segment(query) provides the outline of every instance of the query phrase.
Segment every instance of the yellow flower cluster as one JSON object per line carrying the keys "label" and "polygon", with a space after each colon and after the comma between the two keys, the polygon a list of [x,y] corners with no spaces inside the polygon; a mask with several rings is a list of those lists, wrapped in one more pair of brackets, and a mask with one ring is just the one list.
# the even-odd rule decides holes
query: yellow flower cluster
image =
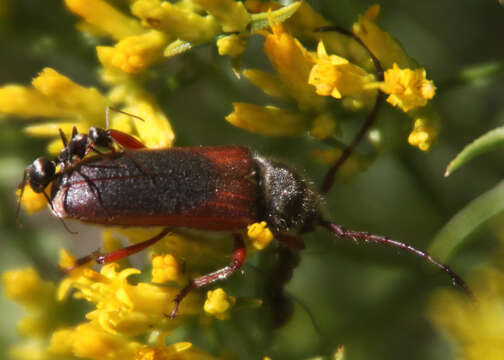
{"label": "yellow flower cluster", "polygon": [[[340,34],[314,33],[313,29],[328,25],[326,21],[303,2],[296,14],[281,24],[270,19],[271,32],[259,31],[265,37],[264,50],[276,73],[272,74],[256,69],[246,69],[242,74],[267,94],[287,103],[295,104],[296,109],[266,105],[262,106],[244,103],[234,103],[234,111],[226,117],[229,122],[248,131],[267,136],[297,136],[308,133],[319,139],[327,139],[337,135],[339,119],[335,118],[331,103],[327,97],[339,100],[342,108],[353,111],[371,107],[377,96],[377,91],[381,91],[388,95],[387,102],[412,116],[411,110],[425,106],[435,93],[435,87],[431,81],[426,79],[426,72],[411,60],[397,42],[375,24],[375,20],[379,12],[379,6],[373,6],[354,24],[353,31],[379,63],[385,71],[381,80],[373,65],[370,55],[363,46]],[[409,143],[425,151],[429,148],[436,136],[438,128],[430,127],[428,131],[420,132],[416,126],[410,137]],[[306,49],[295,36],[318,41],[317,51],[313,52]],[[335,52],[342,55],[331,54],[327,49]],[[428,123],[429,119],[424,118],[424,122]]]}
{"label": "yellow flower cluster", "polygon": [[485,268],[473,274],[474,281],[470,281],[471,288],[475,291],[476,302],[457,292],[448,290],[440,291],[432,298],[429,309],[429,317],[441,333],[449,337],[457,346],[456,351],[456,358],[468,360],[487,359],[504,359],[504,273],[502,269],[492,268]]}
{"label": "yellow flower cluster", "polygon": [[[104,0],[65,0],[67,7],[84,20],[78,26],[79,30],[98,36],[108,37],[118,42],[113,46],[97,46],[97,53],[99,60],[106,69],[117,69],[130,74],[142,72],[165,58],[172,57],[197,45],[216,41],[221,55],[228,55],[238,60],[245,49],[246,43],[251,30],[266,26],[264,22],[265,14],[252,14],[245,6],[243,2],[231,0],[197,0],[187,1],[183,0],[172,2],[157,0],[136,0],[130,2],[130,11],[134,17],[125,14],[113,7]],[[284,7],[271,15],[280,21],[292,15],[299,5]]]}
{"label": "yellow flower cluster", "polygon": [[[24,306],[31,315],[18,322],[18,329],[25,342],[11,348],[12,358],[25,359],[54,359],[58,356],[72,356],[89,359],[170,359],[174,356],[179,359],[211,359],[212,357],[195,348],[189,343],[176,343],[169,346],[165,346],[164,333],[181,325],[185,316],[202,314],[202,301],[197,293],[191,293],[181,306],[179,319],[171,320],[167,317],[178,289],[173,287],[159,286],[143,282],[133,285],[127,279],[133,275],[140,274],[140,270],[133,268],[119,269],[117,264],[109,264],[102,267],[100,273],[88,268],[79,268],[61,283],[58,290],[53,283],[42,280],[36,271],[30,268],[22,270],[9,271],[3,274],[3,285],[8,297]],[[71,288],[75,289],[74,297],[95,304],[96,309],[91,311],[86,315],[87,321],[74,326],[63,324],[54,316],[63,310],[64,303],[56,301],[56,295],[62,302]],[[233,300],[220,288],[209,293],[204,307],[207,314],[223,319]],[[139,342],[135,336],[149,334],[149,346]]]}
{"label": "yellow flower cluster", "polygon": [[[282,6],[275,2],[222,0],[130,0],[128,14],[104,0],[65,0],[66,7],[81,18],[76,29],[96,37],[106,37],[115,42],[110,46],[96,46],[97,57],[101,65],[100,80],[108,90],[104,93],[95,88],[82,86],[51,68],[43,69],[33,80],[31,86],[9,84],[0,87],[0,113],[26,119],[43,118],[48,121],[26,126],[25,130],[29,135],[54,138],[48,147],[51,154],[57,154],[63,146],[59,133],[59,128],[69,137],[74,125],[82,133],[87,133],[90,126],[105,127],[105,109],[110,106],[123,112],[110,112],[109,127],[137,136],[148,148],[168,148],[176,140],[170,122],[152,95],[144,89],[140,75],[163,60],[189,50],[196,46],[215,41],[219,55],[230,57],[235,74],[244,76],[268,95],[285,104],[281,106],[234,103],[234,111],[225,118],[232,124],[251,132],[267,136],[297,136],[308,134],[331,145],[341,133],[340,120],[334,110],[338,105],[345,112],[372,108],[379,91],[387,94],[387,101],[414,118],[414,127],[407,141],[422,150],[427,150],[436,138],[438,128],[432,120],[437,116],[432,112],[419,110],[435,95],[435,86],[407,55],[398,43],[375,24],[380,8],[374,5],[353,25],[353,33],[360,38],[365,47],[345,35],[333,32],[313,32],[316,28],[330,24],[304,1]],[[166,346],[168,332],[180,326],[188,318],[227,319],[239,300],[220,289],[208,291],[205,301],[199,292],[191,292],[181,305],[178,317],[174,321],[168,318],[175,296],[187,281],[228,260],[230,242],[218,237],[209,239],[201,235],[180,233],[167,235],[165,240],[155,245],[150,281],[130,281],[133,276],[145,280],[146,272],[129,265],[127,261],[104,265],[99,272],[86,265],[76,268],[58,285],[42,280],[34,269],[5,272],[3,283],[8,297],[24,306],[30,315],[19,322],[18,329],[26,341],[11,349],[11,357],[19,359],[59,359],[70,358],[142,360],[153,359],[212,359],[185,341]],[[275,73],[254,69],[241,70],[241,61],[251,35],[264,36],[264,51]],[[93,309],[86,314],[86,320],[74,326],[59,322],[58,316],[73,290],[73,298],[91,303]],[[133,244],[152,237],[157,232],[152,229],[115,229],[104,231],[104,251],[112,251],[122,247],[115,234],[125,235]],[[242,234],[247,240],[248,250],[263,250],[274,238],[265,222],[250,225]],[[48,204],[43,194],[35,194],[28,185],[23,194],[22,206],[31,214]],[[344,172],[350,174],[366,168],[371,157],[353,156],[345,165]],[[315,156],[334,163],[343,151],[339,147],[329,150],[313,152]],[[62,250],[60,266],[72,269],[76,258]],[[368,50],[376,57],[384,71],[374,67]],[[309,42],[317,45],[315,52],[302,45]],[[240,308],[257,306],[261,301],[255,300]]]}

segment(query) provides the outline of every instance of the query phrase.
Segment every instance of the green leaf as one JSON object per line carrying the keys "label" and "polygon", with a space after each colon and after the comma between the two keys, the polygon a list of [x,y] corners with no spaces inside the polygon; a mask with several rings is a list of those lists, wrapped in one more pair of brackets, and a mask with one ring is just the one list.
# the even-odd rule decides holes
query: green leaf
{"label": "green leaf", "polygon": [[444,177],[448,176],[452,173],[457,169],[475,157],[487,152],[493,150],[502,145],[504,145],[504,127],[501,127],[494,129],[483,135],[464,148],[448,165],[445,172]]}
{"label": "green leaf", "polygon": [[480,226],[490,219],[504,210],[504,180],[497,186],[476,198],[467,205],[452,218],[438,233],[433,240],[429,248],[429,252],[441,262],[445,262],[453,253],[467,238],[472,233]]}
{"label": "green leaf", "polygon": [[288,19],[297,11],[301,4],[301,2],[296,2],[292,4],[273,11],[264,12],[250,15],[252,19],[251,24],[251,31],[258,30],[269,26],[270,22],[270,18],[274,21],[280,23]]}

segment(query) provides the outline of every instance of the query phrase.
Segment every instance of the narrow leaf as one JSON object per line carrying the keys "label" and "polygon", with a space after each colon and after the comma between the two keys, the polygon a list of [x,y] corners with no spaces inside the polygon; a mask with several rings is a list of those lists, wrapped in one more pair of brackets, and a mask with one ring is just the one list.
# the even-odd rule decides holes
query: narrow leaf
{"label": "narrow leaf", "polygon": [[504,210],[504,180],[497,185],[497,186],[476,198],[467,205],[452,218],[438,233],[433,240],[429,248],[430,253],[441,262],[445,262],[453,253],[467,238],[472,233],[480,226],[490,219]]}
{"label": "narrow leaf", "polygon": [[504,144],[504,126],[492,130],[478,138],[464,148],[448,165],[445,172],[444,176],[447,177],[457,169],[475,157],[492,150]]}

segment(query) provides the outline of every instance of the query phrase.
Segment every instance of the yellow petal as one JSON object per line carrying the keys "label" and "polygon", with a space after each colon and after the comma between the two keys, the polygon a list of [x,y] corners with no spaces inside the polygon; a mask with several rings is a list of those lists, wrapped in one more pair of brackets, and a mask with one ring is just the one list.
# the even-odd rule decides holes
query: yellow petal
{"label": "yellow petal", "polygon": [[103,95],[95,88],[86,88],[77,84],[67,77],[62,75],[50,68],[46,68],[41,71],[37,77],[33,79],[32,84],[39,92],[52,99],[60,106],[66,109],[71,110],[81,115],[84,121],[96,123],[104,123],[104,115],[107,101]]}
{"label": "yellow petal", "polygon": [[219,24],[213,17],[209,16],[205,17],[193,12],[177,6],[166,1],[154,0],[137,0],[132,5],[131,10],[133,14],[143,20],[144,24],[158,30],[163,32],[172,37],[172,41],[177,38],[194,43],[201,43],[206,42],[217,36],[220,32]]}
{"label": "yellow petal", "polygon": [[112,47],[104,46],[98,46],[97,49],[98,58],[103,65],[107,67],[115,67],[127,73],[137,73],[143,71],[153,64],[162,59],[164,50],[168,42],[168,38],[161,32],[153,30],[143,34],[125,38]]}
{"label": "yellow petal", "polygon": [[285,32],[280,24],[272,24],[273,33],[266,36],[264,45],[264,49],[270,61],[288,90],[291,97],[295,99],[301,109],[319,109],[325,101],[325,99],[317,95],[314,90],[308,83],[310,71],[313,65],[313,60],[311,54],[294,38],[289,34]]}
{"label": "yellow petal", "polygon": [[0,88],[0,113],[22,117],[61,117],[68,116],[70,112],[57,104],[54,100],[42,94],[36,90],[22,86],[16,85],[7,85]]}
{"label": "yellow petal", "polygon": [[416,66],[414,60],[409,57],[397,41],[392,38],[388,33],[382,30],[376,25],[375,21],[379,13],[380,8],[379,5],[372,5],[363,16],[359,16],[358,21],[353,26],[353,31],[363,42],[367,47],[378,59],[383,68],[386,69],[390,69],[395,62],[401,67],[412,67]]}
{"label": "yellow petal", "polygon": [[217,44],[219,55],[223,56],[226,55],[233,57],[241,55],[245,50],[247,42],[239,36],[235,34],[234,34],[218,38]]}
{"label": "yellow petal", "polygon": [[103,0],[65,0],[65,4],[70,10],[83,18],[95,28],[117,40],[136,35],[141,34],[144,30],[137,20],[126,16]]}
{"label": "yellow petal", "polygon": [[243,75],[247,78],[256,86],[260,88],[267,94],[271,96],[278,97],[287,100],[288,98],[288,92],[284,85],[277,76],[260,70],[250,69],[243,71]]}
{"label": "yellow petal", "polygon": [[53,299],[55,288],[54,284],[50,282],[42,280],[37,272],[32,268],[24,268],[26,269],[7,271],[2,274],[3,287],[8,298],[25,306],[32,308],[38,308],[42,309],[47,306]]}
{"label": "yellow petal", "polygon": [[315,64],[311,70],[309,76],[308,83],[315,86],[317,94],[324,96],[331,96],[338,99],[344,96],[355,96],[362,95],[370,90],[365,86],[375,78],[360,67],[347,61],[346,59],[335,55],[327,55],[323,42],[319,42]]}
{"label": "yellow petal", "polygon": [[226,120],[235,126],[239,127],[253,133],[269,136],[296,136],[301,134],[307,130],[307,119],[303,114],[282,109],[272,106],[261,106],[245,103],[233,103],[234,108],[234,112],[227,116]]}
{"label": "yellow petal", "polygon": [[197,4],[210,14],[214,16],[220,23],[224,32],[239,32],[244,31],[250,22],[251,18],[247,10],[242,2],[237,2],[233,0],[193,0],[193,2]]}
{"label": "yellow petal", "polygon": [[[46,197],[42,193],[38,193],[34,192],[30,186],[28,184],[24,185],[23,198],[19,198],[21,194],[21,189],[17,190],[18,201],[21,201],[21,205],[27,214],[32,214],[37,212],[45,208],[48,204]],[[50,193],[50,185],[45,189],[46,193]]]}
{"label": "yellow petal", "polygon": [[310,135],[311,135],[321,140],[325,139],[335,134],[335,133],[338,128],[337,124],[332,114],[328,113],[324,113],[317,116],[314,120],[311,127],[310,131]]}
{"label": "yellow petal", "polygon": [[143,92],[135,92],[127,100],[128,106],[124,108],[124,111],[141,117],[145,120],[143,121],[134,118],[134,123],[139,136],[143,143],[150,148],[167,148],[172,146],[175,139],[175,135],[170,124],[169,120],[162,110],[156,105],[154,98]]}

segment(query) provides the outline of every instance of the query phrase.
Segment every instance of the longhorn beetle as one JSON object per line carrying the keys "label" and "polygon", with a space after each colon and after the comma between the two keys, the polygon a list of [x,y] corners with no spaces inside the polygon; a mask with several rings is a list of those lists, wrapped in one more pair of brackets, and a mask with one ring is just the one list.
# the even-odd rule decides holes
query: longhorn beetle
{"label": "longhorn beetle", "polygon": [[[170,318],[177,316],[179,304],[190,291],[228,277],[244,264],[246,256],[244,243],[238,231],[255,222],[265,221],[278,240],[293,248],[303,248],[303,240],[298,236],[322,226],[336,237],[378,243],[401,249],[421,257],[445,272],[472,298],[472,293],[464,281],[455,272],[426,253],[407,244],[381,236],[347,229],[326,219],[321,210],[321,198],[331,189],[336,171],[345,161],[373,123],[384,97],[380,91],[374,106],[365,123],[340,158],[329,170],[324,178],[320,193],[315,192],[306,180],[285,164],[264,157],[243,146],[181,147],[155,150],[146,148],[134,138],[116,130],[103,131],[104,144],[98,141],[91,132],[86,137],[84,151],[78,151],[80,142],[75,130],[69,143],[62,135],[65,147],[59,157],[52,161],[40,157],[25,169],[19,202],[24,188],[27,184],[36,192],[44,194],[54,215],[61,219],[70,218],[90,223],[114,226],[160,226],[165,227],[159,234],[140,243],[105,254],[94,253],[77,260],[76,266],[94,260],[101,264],[118,260],[142,250],[162,239],[173,227],[232,232],[234,237],[234,251],[229,265],[212,273],[193,279],[176,296]],[[367,50],[375,66],[378,79],[383,80],[383,69],[378,59],[355,34],[335,26],[327,26],[315,31],[336,31],[352,37]],[[111,153],[100,153],[94,145],[108,147]],[[125,148],[122,152],[113,151],[113,141]],[[91,150],[99,155],[84,158]],[[44,189],[52,183],[50,196]],[[58,161],[61,165],[59,171],[55,170]]]}
{"label": "longhorn beetle", "polygon": [[[203,230],[232,232],[234,236],[234,251],[229,265],[212,273],[194,279],[177,294],[170,317],[175,318],[180,303],[191,290],[226,278],[243,265],[246,257],[244,243],[238,231],[255,222],[265,221],[278,240],[292,247],[303,243],[298,236],[322,226],[336,237],[376,242],[405,250],[423,258],[445,272],[470,295],[470,290],[462,279],[447,266],[440,263],[427,254],[407,244],[376,235],[347,229],[326,219],[321,212],[321,196],[311,188],[306,180],[285,164],[268,159],[243,146],[215,146],[211,147],[177,147],[165,149],[154,149],[140,148],[118,152],[102,153],[76,161],[56,159],[64,164],[57,173],[53,162],[40,157],[26,169],[21,189],[28,184],[35,192],[44,193],[54,215],[61,219],[69,218],[100,225],[133,227],[160,226],[165,227],[159,234],[140,243],[106,254],[94,253],[77,260],[77,266],[93,260],[101,264],[117,260],[142,250],[163,238],[174,226]],[[61,153],[71,153],[69,145],[77,138],[75,134]],[[52,184],[50,194],[44,192],[47,184]]]}

